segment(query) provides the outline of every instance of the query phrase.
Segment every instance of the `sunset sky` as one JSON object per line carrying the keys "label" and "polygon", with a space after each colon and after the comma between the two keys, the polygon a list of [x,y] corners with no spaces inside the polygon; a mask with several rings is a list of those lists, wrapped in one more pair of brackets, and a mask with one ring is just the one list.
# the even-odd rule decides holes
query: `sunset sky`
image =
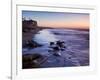
{"label": "sunset sky", "polygon": [[27,19],[32,19],[37,21],[39,27],[40,26],[47,27],[62,28],[73,28],[88,29],[89,27],[89,14],[87,13],[76,13],[62,12],[51,12],[37,11],[22,11],[22,17],[24,18],[25,17]]}

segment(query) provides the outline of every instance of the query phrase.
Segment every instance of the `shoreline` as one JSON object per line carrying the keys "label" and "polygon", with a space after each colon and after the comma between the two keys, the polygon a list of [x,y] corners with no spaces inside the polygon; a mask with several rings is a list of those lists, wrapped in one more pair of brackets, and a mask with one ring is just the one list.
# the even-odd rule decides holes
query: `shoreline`
{"label": "shoreline", "polygon": [[31,30],[26,32],[22,32],[22,46],[25,45],[26,42],[28,41],[32,41],[32,39],[34,36],[36,34],[41,30],[43,29],[37,27],[37,28]]}
{"label": "shoreline", "polygon": [[[33,40],[34,41],[30,43],[32,44],[31,46],[31,48],[30,45],[25,46],[27,47],[29,51],[30,52],[26,54],[22,54],[22,63],[23,69],[43,68],[59,67],[71,67],[76,66],[74,67],[83,66],[88,66],[89,64],[89,55],[87,51],[81,53],[81,52],[80,51],[82,50],[87,50],[83,48],[86,48],[86,45],[82,45],[84,44],[87,42],[85,40],[85,43],[83,42],[79,42],[80,40],[80,38],[76,40],[73,40],[77,38],[77,37],[73,39],[68,38],[71,40],[66,42],[68,44],[64,44],[67,46],[65,51],[62,51],[61,56],[59,56],[52,54],[46,50],[43,52],[41,51],[43,50],[37,51],[35,52],[34,50],[32,51],[29,50],[36,48],[39,50],[40,48],[37,47],[41,47],[40,45]],[[24,39],[26,38],[28,40],[32,40],[32,39],[34,36],[35,35],[40,31],[44,29],[48,29],[46,28],[37,28],[30,31],[31,32],[26,32],[23,37],[25,37]],[[47,55],[42,54],[40,53],[47,53]],[[84,37],[87,35],[81,35]],[[50,54],[52,55],[48,55],[48,53]],[[45,48],[43,45],[42,47]],[[34,45],[36,46],[32,46],[32,45]],[[33,54],[28,54],[31,53]],[[78,34],[77,36],[79,36]],[[88,39],[87,41],[89,41]],[[79,51],[77,50],[81,50]],[[24,53],[24,51],[22,52]],[[73,46],[74,45],[76,46]],[[77,46],[78,45],[80,46]],[[84,56],[85,55],[87,56]]]}

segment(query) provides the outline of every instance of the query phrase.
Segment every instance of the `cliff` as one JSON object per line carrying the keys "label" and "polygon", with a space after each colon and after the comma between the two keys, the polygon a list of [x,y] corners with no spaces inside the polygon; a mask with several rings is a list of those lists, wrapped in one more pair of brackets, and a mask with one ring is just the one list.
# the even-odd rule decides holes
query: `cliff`
{"label": "cliff", "polygon": [[[33,20],[23,20],[22,23],[22,45],[23,47],[26,46],[27,41],[32,41],[32,44],[38,45],[33,41],[32,40],[32,39],[37,32],[41,30],[42,29],[38,27],[38,25],[37,21]],[[34,42],[34,43],[33,44],[33,42]]]}
{"label": "cliff", "polygon": [[27,32],[28,31],[36,28],[37,26],[37,21],[33,20],[23,20],[22,23],[23,32]]}

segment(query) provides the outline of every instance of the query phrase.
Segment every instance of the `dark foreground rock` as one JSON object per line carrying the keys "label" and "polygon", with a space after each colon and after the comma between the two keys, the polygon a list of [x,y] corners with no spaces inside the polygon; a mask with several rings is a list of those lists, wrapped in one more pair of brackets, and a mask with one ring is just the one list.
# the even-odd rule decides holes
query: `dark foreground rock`
{"label": "dark foreground rock", "polygon": [[37,53],[33,54],[23,54],[22,59],[22,68],[25,69],[35,68],[39,68],[42,63],[46,60],[46,56],[41,55]]}

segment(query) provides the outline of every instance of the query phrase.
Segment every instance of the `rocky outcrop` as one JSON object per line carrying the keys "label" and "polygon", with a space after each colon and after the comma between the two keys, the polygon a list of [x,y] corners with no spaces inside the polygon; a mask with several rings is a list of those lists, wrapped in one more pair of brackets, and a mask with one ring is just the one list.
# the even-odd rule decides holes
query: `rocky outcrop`
{"label": "rocky outcrop", "polygon": [[32,40],[31,41],[27,40],[29,41],[25,41],[27,42],[23,44],[23,48],[27,48],[30,49],[38,47],[39,47],[43,46],[41,45],[36,42]]}
{"label": "rocky outcrop", "polygon": [[22,23],[23,32],[26,32],[32,29],[35,29],[37,26],[37,21],[33,20],[23,20]]}
{"label": "rocky outcrop", "polygon": [[23,47],[34,48],[40,46],[39,44],[33,41],[32,40],[32,39],[37,32],[41,30],[40,29],[38,26],[37,21],[33,20],[28,20],[24,19],[22,22],[22,47],[25,48]]}

